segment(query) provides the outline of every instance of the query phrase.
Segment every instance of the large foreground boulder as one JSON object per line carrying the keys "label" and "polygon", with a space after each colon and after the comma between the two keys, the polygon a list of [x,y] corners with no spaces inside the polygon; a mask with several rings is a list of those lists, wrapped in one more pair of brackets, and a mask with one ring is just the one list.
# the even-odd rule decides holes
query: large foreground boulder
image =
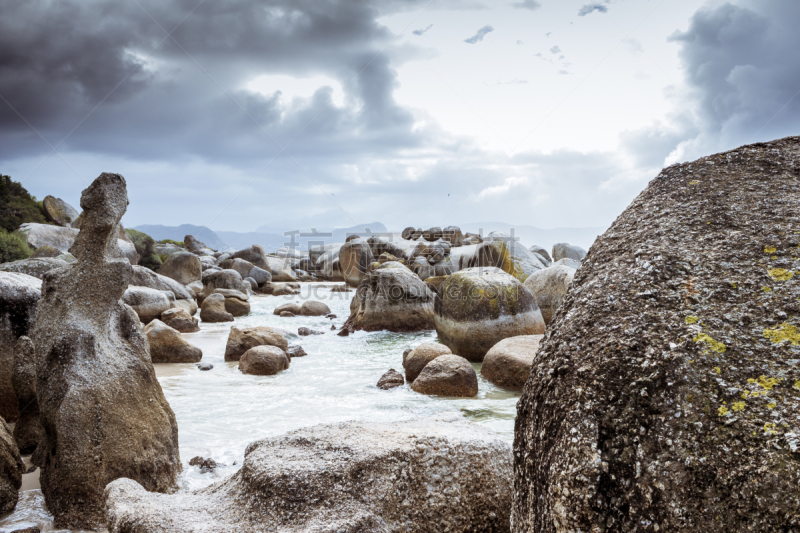
{"label": "large foreground boulder", "polygon": [[511,446],[483,427],[455,416],[386,423],[351,422],[306,428],[249,444],[240,472],[203,490],[167,496],[150,493],[131,480],[118,480],[107,487],[108,530],[120,533],[205,533],[225,531],[326,532],[436,533],[447,532],[476,532],[497,533],[509,531],[509,512],[511,504]]}
{"label": "large foreground boulder", "polygon": [[524,285],[533,295],[542,314],[545,324],[549,324],[553,316],[563,301],[577,270],[564,265],[556,265],[533,273],[526,280]]}
{"label": "large foreground boulder", "polygon": [[600,531],[676,531],[729,532],[794,530],[800,520],[798,444],[800,400],[800,303],[798,248],[800,244],[800,138],[794,137],[745,147],[664,169],[595,243],[576,274],[572,286],[543,341],[518,406],[515,433],[515,502],[513,523],[515,532]]}
{"label": "large foreground boulder", "polygon": [[482,361],[487,351],[502,339],[520,335],[536,335],[545,333],[545,323],[532,294],[515,278],[497,268],[487,267],[483,268],[469,268],[448,277],[441,286],[441,297],[436,297],[435,312],[435,326],[440,342],[450,348],[452,352],[473,361]]}
{"label": "large foreground boulder", "polygon": [[539,348],[543,335],[524,335],[505,339],[499,342],[488,351],[481,367],[481,375],[493,384],[512,390],[522,390],[529,376],[535,355]]}
{"label": "large foreground boulder", "polygon": [[162,492],[174,490],[181,465],[178,448],[178,430],[175,416],[164,396],[151,363],[143,328],[132,309],[120,301],[132,277],[132,268],[119,247],[117,238],[119,222],[128,204],[124,177],[103,173],[81,195],[83,211],[81,229],[71,249],[78,262],[45,275],[35,323],[30,336],[34,342],[36,363],[36,393],[45,437],[34,455],[34,463],[40,467],[40,482],[47,506],[59,528],[92,529],[104,525],[104,488],[110,482],[120,477],[134,478],[148,490]]}
{"label": "large foreground boulder", "polygon": [[194,253],[183,251],[171,254],[158,269],[158,273],[163,276],[170,278],[182,285],[188,285],[201,279],[202,271],[202,265],[200,260]]}
{"label": "large foreground boulder", "polygon": [[201,349],[191,344],[182,337],[179,331],[167,325],[160,320],[154,320],[145,327],[145,332],[149,344],[151,359],[153,363],[195,363],[200,361],[202,357],[202,353]]}
{"label": "large foreground boulder", "polygon": [[248,328],[239,328],[235,326],[231,328],[226,345],[225,354],[225,361],[239,361],[242,355],[250,349],[257,346],[266,345],[278,347],[285,353],[288,349],[288,342],[283,333],[277,329],[265,326],[252,327]]}
{"label": "large foreground boulder", "polygon": [[392,261],[380,265],[369,272],[362,280],[350,305],[351,313],[343,328],[350,332],[361,330],[369,331],[386,330],[397,332],[403,332],[433,329],[433,305],[434,295],[418,277],[402,264]]}
{"label": "large foreground boulder", "polygon": [[15,349],[17,341],[20,337],[28,335],[34,324],[37,306],[41,293],[42,282],[38,279],[24,274],[5,272],[0,272],[0,417],[9,421],[14,421],[17,417],[19,412],[17,396],[13,388],[12,379],[15,363]]}

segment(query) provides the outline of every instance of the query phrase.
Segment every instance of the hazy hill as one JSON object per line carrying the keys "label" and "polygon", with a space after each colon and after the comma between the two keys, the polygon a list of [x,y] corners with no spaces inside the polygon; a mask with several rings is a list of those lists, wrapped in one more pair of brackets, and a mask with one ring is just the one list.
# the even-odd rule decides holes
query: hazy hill
{"label": "hazy hill", "polygon": [[179,226],[147,225],[140,225],[133,228],[149,235],[156,240],[171,239],[177,241],[183,241],[186,235],[192,235],[212,249],[222,251],[227,250],[229,246],[216,232],[204,226],[197,226],[189,224],[184,224]]}
{"label": "hazy hill", "polygon": [[[259,244],[268,252],[273,252],[293,241],[290,236],[284,236],[284,232],[294,231],[298,228],[288,228],[282,229],[276,226],[261,226],[254,232],[243,233],[239,232],[219,231],[215,232],[231,247],[239,249],[255,244]],[[327,243],[344,242],[348,234],[365,232],[367,228],[374,233],[387,232],[385,225],[379,222],[374,222],[345,228],[317,228],[318,235],[313,237],[309,236],[304,237],[296,236],[294,240],[297,244],[298,251],[307,251],[310,243]],[[311,230],[308,228],[300,230],[305,235],[311,234]]]}

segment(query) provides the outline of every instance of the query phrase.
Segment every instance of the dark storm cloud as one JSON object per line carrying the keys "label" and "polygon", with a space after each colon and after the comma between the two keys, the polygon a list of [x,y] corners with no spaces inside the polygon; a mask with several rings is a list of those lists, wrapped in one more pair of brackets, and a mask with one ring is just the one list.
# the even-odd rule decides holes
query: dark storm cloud
{"label": "dark storm cloud", "polygon": [[483,40],[486,35],[494,30],[493,26],[487,25],[478,30],[475,35],[471,37],[464,40],[465,43],[471,44],[475,44]]}
{"label": "dark storm cloud", "polygon": [[[26,120],[54,145],[89,115],[61,149],[160,158],[193,155],[224,158],[264,157],[278,150],[262,128],[283,146],[311,123],[298,142],[299,149],[336,151],[357,146],[367,152],[384,147],[406,148],[418,142],[410,133],[413,117],[395,103],[392,92],[397,83],[389,51],[381,53],[394,37],[375,19],[387,12],[370,3],[339,0],[275,0],[258,4],[240,0],[201,3],[187,0],[141,2],[142,10],[133,2],[90,1],[49,3],[0,0],[0,94],[11,106],[0,100],[0,158],[50,151],[19,115]],[[332,105],[333,92],[322,88],[302,106],[290,106],[277,95],[262,95],[243,90],[246,83],[259,74],[326,75],[346,86],[345,96]],[[175,27],[175,44],[161,28],[172,31]],[[422,4],[408,1],[400,7]]]}
{"label": "dark storm cloud", "polygon": [[607,7],[601,4],[587,4],[580,8],[578,15],[582,17],[592,13],[596,11],[600,13],[607,13],[608,9]]}
{"label": "dark storm cloud", "polygon": [[513,4],[514,7],[518,9],[522,9],[535,10],[541,8],[541,3],[536,0],[523,0],[522,2],[518,2]]}

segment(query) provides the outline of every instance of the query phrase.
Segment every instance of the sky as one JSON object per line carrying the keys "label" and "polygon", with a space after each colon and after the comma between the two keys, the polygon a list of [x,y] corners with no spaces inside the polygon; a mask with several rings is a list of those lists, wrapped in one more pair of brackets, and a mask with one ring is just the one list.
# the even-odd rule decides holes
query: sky
{"label": "sky", "polygon": [[249,232],[263,226],[301,229],[343,227],[380,220],[391,229],[488,221],[540,227],[607,227],[663,167],[750,143],[800,134],[800,2],[773,0],[700,1],[696,0],[491,0],[132,0],[118,3],[110,0],[0,0],[0,173],[10,175],[40,199],[50,193],[78,207],[81,191],[102,171],[125,175],[131,202],[123,224],[205,225],[217,230]]}

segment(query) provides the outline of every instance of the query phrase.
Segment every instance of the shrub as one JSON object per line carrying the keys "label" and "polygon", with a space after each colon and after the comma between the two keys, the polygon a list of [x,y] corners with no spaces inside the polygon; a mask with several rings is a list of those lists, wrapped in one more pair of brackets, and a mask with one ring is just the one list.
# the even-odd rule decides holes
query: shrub
{"label": "shrub", "polygon": [[4,229],[0,228],[0,263],[4,263],[24,259],[30,257],[33,251],[23,237],[9,232]]}
{"label": "shrub", "polygon": [[124,229],[128,237],[133,243],[140,258],[139,264],[152,270],[156,270],[159,264],[153,264],[152,257],[154,254],[155,242],[153,238],[142,232],[132,229]]}
{"label": "shrub", "polygon": [[159,241],[158,240],[159,244],[172,244],[181,247],[185,247],[185,245],[183,241],[177,241],[169,239],[164,239]]}
{"label": "shrub", "polygon": [[8,232],[14,232],[22,223],[33,222],[47,224],[42,203],[36,201],[20,183],[14,181],[8,176],[0,174],[0,227]]}

